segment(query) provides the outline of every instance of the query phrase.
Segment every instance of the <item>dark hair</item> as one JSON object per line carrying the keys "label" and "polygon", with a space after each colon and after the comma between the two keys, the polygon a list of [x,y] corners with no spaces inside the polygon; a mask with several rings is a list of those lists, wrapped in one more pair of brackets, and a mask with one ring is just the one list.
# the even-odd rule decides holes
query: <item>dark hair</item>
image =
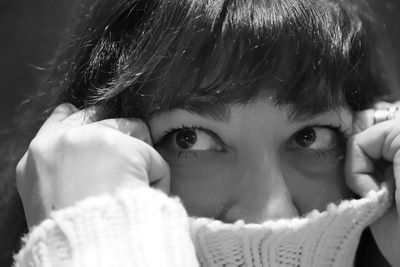
{"label": "dark hair", "polygon": [[389,93],[388,88],[377,77],[377,52],[373,24],[366,5],[355,5],[348,1],[336,0],[291,0],[247,1],[239,0],[199,1],[181,0],[171,1],[149,0],[122,1],[97,1],[87,9],[59,60],[51,86],[60,96],[57,102],[70,102],[81,108],[93,105],[99,106],[104,112],[104,117],[137,117],[145,119],[157,112],[179,107],[206,111],[205,106],[212,108],[209,104],[242,103],[250,100],[264,90],[269,90],[278,104],[292,104],[294,114],[313,114],[342,105],[348,105],[353,111],[365,108],[382,96]]}
{"label": "dark hair", "polygon": [[366,108],[378,99],[390,93],[391,89],[380,75],[388,58],[379,55],[378,32],[367,6],[363,1],[327,0],[164,0],[97,0],[82,6],[82,13],[76,26],[67,38],[58,54],[53,73],[46,90],[39,93],[38,99],[45,99],[43,106],[34,102],[26,120],[35,120],[39,124],[52,108],[63,102],[69,102],[82,109],[89,106],[97,106],[102,113],[102,117],[137,117],[145,120],[155,113],[179,107],[204,112],[218,105],[229,103],[245,103],[252,100],[263,92],[273,96],[277,105],[291,105],[294,115],[315,114],[344,104],[354,111]]}

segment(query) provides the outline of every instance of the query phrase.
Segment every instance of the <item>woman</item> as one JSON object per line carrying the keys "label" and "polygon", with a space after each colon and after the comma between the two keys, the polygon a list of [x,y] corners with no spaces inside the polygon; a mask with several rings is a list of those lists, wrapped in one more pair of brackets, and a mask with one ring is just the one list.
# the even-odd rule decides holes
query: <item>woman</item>
{"label": "woman", "polygon": [[[43,265],[58,266],[114,265],[161,266],[246,266],[250,265],[317,266],[325,265],[352,266],[358,248],[356,265],[375,260],[381,264],[400,265],[398,254],[400,228],[396,208],[397,195],[392,199],[391,187],[399,178],[399,142],[398,109],[391,105],[378,112],[368,109],[390,91],[375,74],[380,67],[373,41],[374,32],[365,7],[344,1],[96,1],[86,9],[60,60],[50,95],[56,108],[41,128],[17,168],[17,182],[29,226],[34,226],[16,260],[17,266]],[[370,224],[374,240],[359,241],[361,233]],[[179,197],[183,204],[174,198],[168,198],[166,194]]]}

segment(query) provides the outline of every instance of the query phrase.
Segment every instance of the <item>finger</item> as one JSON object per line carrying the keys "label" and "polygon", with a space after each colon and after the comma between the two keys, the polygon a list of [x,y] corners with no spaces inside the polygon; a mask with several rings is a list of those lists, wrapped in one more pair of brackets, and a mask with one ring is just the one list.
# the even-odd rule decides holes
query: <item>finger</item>
{"label": "finger", "polygon": [[388,161],[393,162],[395,159],[395,154],[400,148],[400,141],[396,129],[396,125],[394,121],[388,121],[373,126],[362,132],[354,136],[349,140],[345,166],[346,180],[348,185],[353,191],[362,196],[363,196],[371,190],[378,190],[380,187],[379,182],[374,179],[374,174],[376,170],[376,161],[382,158]]}
{"label": "finger", "polygon": [[393,161],[394,155],[400,148],[400,128],[397,120],[390,120],[375,125],[360,133],[356,135],[355,144],[359,146],[369,157],[375,160],[382,158],[388,161]]}
{"label": "finger", "polygon": [[[395,106],[400,106],[400,101],[399,101],[392,103],[386,102],[380,101],[382,102],[377,102],[373,107],[373,109],[369,109],[361,111],[355,114],[353,121],[353,133],[355,134],[360,132],[374,125],[375,115],[376,110],[389,109],[394,107]],[[396,116],[396,120],[400,118],[400,112],[397,112]]]}
{"label": "finger", "polygon": [[364,152],[358,145],[353,145],[352,139],[349,142],[348,149],[345,162],[345,173],[346,183],[351,190],[360,196],[365,196],[369,191],[374,190],[376,191],[379,190],[379,186],[378,182],[374,178],[373,173],[375,169],[374,167],[374,163]]}
{"label": "finger", "polygon": [[[121,135],[121,141],[124,138],[128,138],[127,142],[120,142],[125,144],[120,151],[125,151],[124,153],[130,154],[127,157],[131,157],[134,155],[132,151],[140,152],[140,156],[136,155],[135,158],[144,160],[143,165],[145,169],[146,175],[145,179],[141,174],[134,173],[136,171],[132,171],[133,176],[140,179],[140,180],[148,182],[151,187],[159,189],[168,194],[170,187],[170,171],[169,167],[167,163],[158,152],[153,147],[146,143],[141,140],[124,135]],[[143,164],[139,162],[138,165]]]}
{"label": "finger", "polygon": [[382,101],[380,101],[376,103],[373,106],[374,109],[385,109],[390,108],[393,104],[388,102]]}
{"label": "finger", "polygon": [[27,160],[28,152],[25,152],[23,156],[19,161],[16,167],[16,185],[18,190],[22,189],[21,188],[24,176],[24,173],[26,168],[26,164]]}
{"label": "finger", "polygon": [[151,137],[147,126],[142,120],[138,119],[118,118],[113,119],[108,119],[93,123],[95,125],[107,127],[112,128],[132,137],[136,138],[150,145],[152,145]]}
{"label": "finger", "polygon": [[168,194],[170,186],[170,172],[168,164],[156,150],[152,146],[151,138],[148,127],[142,120],[138,119],[117,118],[113,119],[108,119],[96,122],[91,124],[92,128],[94,126],[106,127],[114,129],[135,139],[129,141],[135,142],[134,150],[146,152],[142,155],[146,160],[146,166],[148,166],[147,172],[150,186],[158,189]]}
{"label": "finger", "polygon": [[[393,175],[395,183],[395,196],[397,200],[400,200],[400,151],[399,151],[395,154],[393,162]],[[400,205],[397,206],[400,215]]]}
{"label": "finger", "polygon": [[63,103],[56,107],[51,114],[44,123],[39,130],[37,134],[44,132],[58,124],[66,118],[77,111],[78,109],[73,105],[69,103]]}
{"label": "finger", "polygon": [[170,171],[169,167],[167,163],[157,151],[152,147],[148,146],[149,151],[150,149],[151,158],[148,171],[149,175],[149,182],[151,187],[158,189],[162,191],[167,194],[169,194],[170,188]]}
{"label": "finger", "polygon": [[[392,165],[390,165],[383,171],[383,175],[382,173],[384,183],[387,188],[389,193],[391,194],[395,192],[396,191],[398,191],[396,185],[396,181],[394,173],[394,170]],[[396,208],[400,210],[400,206]]]}
{"label": "finger", "polygon": [[356,134],[363,131],[368,128],[374,125],[374,116],[375,110],[373,109],[367,109],[369,110],[364,110],[359,112],[355,114],[353,121],[353,134]]}

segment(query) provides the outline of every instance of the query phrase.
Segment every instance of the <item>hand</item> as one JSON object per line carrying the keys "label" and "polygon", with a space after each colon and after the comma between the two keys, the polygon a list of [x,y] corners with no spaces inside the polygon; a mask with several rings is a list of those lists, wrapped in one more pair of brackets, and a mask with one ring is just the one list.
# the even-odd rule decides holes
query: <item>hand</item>
{"label": "hand", "polygon": [[168,193],[169,189],[169,169],[167,164],[156,150],[152,149],[150,136],[146,126],[141,120],[121,119],[109,119],[95,122],[91,121],[95,114],[94,110],[85,110],[79,111],[73,106],[69,104],[63,104],[57,107],[41,128],[31,143],[27,151],[17,166],[17,187],[22,200],[27,221],[29,226],[37,224],[47,217],[51,211],[64,208],[88,197],[103,194],[113,194],[120,188],[136,188],[151,185]]}
{"label": "hand", "polygon": [[[400,266],[400,222],[399,218],[400,210],[400,115],[398,114],[394,119],[373,125],[374,117],[374,110],[370,109],[359,113],[356,117],[354,125],[355,135],[348,141],[348,150],[346,158],[346,166],[345,170],[347,183],[350,188],[356,193],[361,196],[365,196],[370,190],[377,190],[384,181],[390,188],[394,188],[394,195],[395,203],[378,221],[371,225],[371,229],[376,242],[385,258],[390,262],[392,266]],[[378,103],[379,107],[383,108],[387,107],[388,103]]]}

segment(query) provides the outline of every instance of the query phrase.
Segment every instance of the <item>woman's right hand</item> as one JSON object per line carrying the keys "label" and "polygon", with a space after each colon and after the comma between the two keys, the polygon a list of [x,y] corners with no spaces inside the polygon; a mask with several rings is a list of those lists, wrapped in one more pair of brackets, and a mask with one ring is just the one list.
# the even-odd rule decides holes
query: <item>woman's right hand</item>
{"label": "woman's right hand", "polygon": [[113,194],[116,190],[126,188],[133,189],[150,185],[169,194],[169,169],[167,163],[151,145],[151,139],[147,127],[142,121],[134,119],[110,119],[92,122],[94,110],[84,110],[78,111],[72,104],[62,104],[56,108],[41,128],[31,143],[27,151],[18,164],[17,169],[17,187],[22,200],[28,225],[32,226],[38,224],[48,216],[50,212],[70,206],[88,197],[104,194]]}

